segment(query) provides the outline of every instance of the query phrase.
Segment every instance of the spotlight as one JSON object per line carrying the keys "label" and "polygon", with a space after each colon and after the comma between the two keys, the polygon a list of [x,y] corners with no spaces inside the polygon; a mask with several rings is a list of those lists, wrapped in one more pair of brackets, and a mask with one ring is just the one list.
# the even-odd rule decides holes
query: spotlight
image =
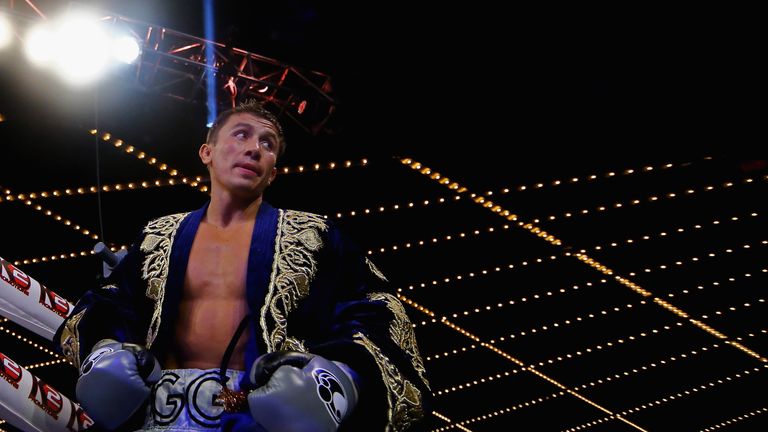
{"label": "spotlight", "polygon": [[24,42],[24,51],[28,59],[34,64],[40,66],[46,66],[52,61],[55,50],[55,38],[53,34],[45,24],[38,24],[29,30]]}
{"label": "spotlight", "polygon": [[9,19],[5,15],[0,13],[0,49],[2,49],[9,45],[12,39],[13,33],[12,25]]}
{"label": "spotlight", "polygon": [[115,39],[112,43],[112,57],[127,64],[133,63],[138,57],[140,53],[140,47],[138,42],[133,37],[127,36],[122,36]]}
{"label": "spotlight", "polygon": [[70,15],[62,22],[57,33],[57,51],[56,55],[57,71],[67,82],[77,85],[86,83],[96,79],[107,65],[109,44],[107,36],[97,19],[88,15]]}

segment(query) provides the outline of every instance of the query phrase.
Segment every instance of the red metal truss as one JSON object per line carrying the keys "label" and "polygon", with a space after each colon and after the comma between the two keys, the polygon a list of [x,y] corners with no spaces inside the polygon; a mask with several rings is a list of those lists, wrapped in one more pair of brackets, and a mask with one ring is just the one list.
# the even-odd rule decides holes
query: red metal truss
{"label": "red metal truss", "polygon": [[[317,71],[303,70],[268,57],[163,27],[118,16],[105,17],[117,27],[127,29],[142,42],[142,52],[135,65],[134,77],[137,84],[148,91],[161,93],[188,101],[206,103],[206,77],[211,73],[215,75],[219,101],[225,100],[233,94],[237,101],[254,98],[275,106],[279,114],[289,117],[310,133],[317,134],[335,110],[335,102],[331,94],[331,80],[328,75]],[[214,54],[214,67],[206,65],[206,50],[213,48]]]}
{"label": "red metal truss", "polygon": [[[102,13],[101,18],[111,31],[130,33],[139,43],[142,49],[139,58],[127,69],[122,69],[121,84],[133,84],[145,91],[162,94],[189,102],[205,104],[207,100],[206,81],[210,73],[216,77],[218,108],[247,99],[256,99],[269,106],[281,117],[287,117],[311,134],[320,132],[335,110],[336,102],[332,94],[331,78],[326,73],[301,69],[268,57],[164,27],[109,13]],[[46,18],[31,1],[22,2],[18,1],[9,5],[14,16],[28,22]],[[213,66],[206,65],[207,50],[213,50]],[[33,16],[23,16],[33,11]]]}

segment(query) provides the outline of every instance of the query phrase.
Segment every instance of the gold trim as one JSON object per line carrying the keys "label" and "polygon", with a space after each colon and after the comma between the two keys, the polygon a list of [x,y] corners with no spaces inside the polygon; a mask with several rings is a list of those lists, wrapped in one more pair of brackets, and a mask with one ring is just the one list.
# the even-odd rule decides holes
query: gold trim
{"label": "gold trim", "polygon": [[292,337],[287,337],[283,342],[279,350],[286,350],[302,352],[307,353],[308,351],[306,347],[304,346],[304,342]]}
{"label": "gold trim", "polygon": [[[323,246],[323,240],[320,233],[328,230],[327,221],[322,216],[305,212],[290,210],[279,210],[279,214],[272,271],[264,305],[260,312],[260,323],[262,327],[262,334],[269,353],[288,343],[287,328],[287,315],[297,307],[299,301],[308,295],[310,285],[316,273],[316,254]],[[270,318],[269,323],[267,319],[268,313]]]}
{"label": "gold trim", "polygon": [[357,333],[353,336],[355,342],[363,346],[371,353],[381,372],[383,381],[387,389],[388,411],[387,415],[388,423],[385,430],[389,432],[398,432],[407,430],[411,425],[424,417],[421,401],[421,392],[409,381],[403,378],[399,371],[372,341],[361,333]]}
{"label": "gold trim", "polygon": [[78,370],[80,366],[80,356],[79,358],[80,346],[78,326],[87,309],[84,309],[76,314],[68,318],[60,337],[60,344],[62,348],[62,352],[66,359],[72,363]]}
{"label": "gold trim", "polygon": [[369,268],[371,272],[384,282],[389,282],[387,278],[385,276],[374,264],[368,257],[365,257],[365,261]]}
{"label": "gold trim", "polygon": [[387,293],[373,293],[368,295],[369,301],[382,301],[386,303],[387,307],[394,315],[394,319],[390,325],[390,335],[393,341],[405,351],[408,355],[414,368],[418,373],[420,378],[426,385],[429,389],[429,383],[425,376],[426,370],[422,359],[420,355],[414,330],[403,305],[395,296]]}
{"label": "gold trim", "polygon": [[142,267],[142,279],[147,280],[147,288],[146,295],[155,302],[153,314],[147,333],[146,347],[150,348],[158,333],[161,321],[162,307],[164,297],[171,251],[175,235],[180,222],[190,213],[186,212],[165,216],[149,222],[144,229],[145,237],[141,245],[141,251],[147,254]]}

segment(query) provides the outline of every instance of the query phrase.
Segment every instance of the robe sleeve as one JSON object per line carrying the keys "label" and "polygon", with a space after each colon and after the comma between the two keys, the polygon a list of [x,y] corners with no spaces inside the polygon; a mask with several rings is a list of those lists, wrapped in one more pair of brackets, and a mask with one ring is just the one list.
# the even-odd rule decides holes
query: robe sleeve
{"label": "robe sleeve", "polygon": [[96,343],[106,337],[122,342],[143,343],[137,331],[139,318],[136,306],[137,291],[141,286],[139,266],[141,261],[141,253],[136,243],[129,250],[107,279],[97,288],[86,291],[77,302],[72,312],[60,326],[54,338],[60,352],[78,368],[81,362],[90,352]]}
{"label": "robe sleeve", "polygon": [[372,430],[403,431],[416,430],[421,425],[428,412],[432,397],[423,362],[419,352],[413,327],[402,303],[392,291],[385,276],[337,227],[329,228],[327,258],[334,261],[331,267],[335,273],[335,300],[330,336],[323,342],[311,347],[307,347],[309,351],[331,359],[344,362],[352,368],[359,378],[360,397],[358,405],[350,418],[343,426],[342,430]]}

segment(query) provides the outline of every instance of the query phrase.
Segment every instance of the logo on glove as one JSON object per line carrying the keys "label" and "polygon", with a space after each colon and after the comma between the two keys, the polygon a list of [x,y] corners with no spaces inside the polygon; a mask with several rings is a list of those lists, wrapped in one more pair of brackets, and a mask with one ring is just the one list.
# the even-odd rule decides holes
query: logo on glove
{"label": "logo on glove", "polygon": [[324,403],[326,408],[337,424],[341,422],[341,420],[345,414],[348,407],[347,398],[341,385],[335,375],[325,369],[317,368],[312,371],[312,375],[317,385],[316,389],[319,397]]}
{"label": "logo on glove", "polygon": [[81,375],[85,375],[92,369],[93,365],[99,361],[103,356],[114,351],[111,347],[103,347],[94,351],[88,356],[84,362],[81,367]]}

